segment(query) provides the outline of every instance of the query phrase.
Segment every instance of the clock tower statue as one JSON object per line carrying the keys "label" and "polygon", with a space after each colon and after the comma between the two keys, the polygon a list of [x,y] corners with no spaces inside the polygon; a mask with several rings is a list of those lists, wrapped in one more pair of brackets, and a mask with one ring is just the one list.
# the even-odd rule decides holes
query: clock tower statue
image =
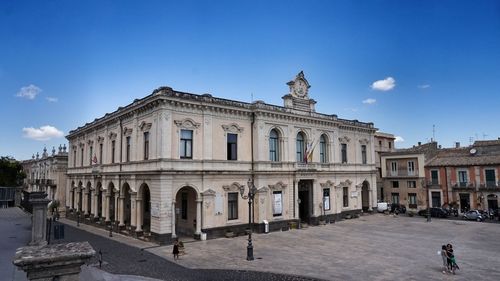
{"label": "clock tower statue", "polygon": [[302,71],[297,74],[295,79],[287,83],[289,87],[290,93],[282,97],[284,101],[284,105],[286,108],[290,108],[299,110],[304,111],[314,112],[315,110],[314,106],[317,102],[309,98],[308,91],[310,87],[311,87],[306,79],[305,79],[303,71]]}

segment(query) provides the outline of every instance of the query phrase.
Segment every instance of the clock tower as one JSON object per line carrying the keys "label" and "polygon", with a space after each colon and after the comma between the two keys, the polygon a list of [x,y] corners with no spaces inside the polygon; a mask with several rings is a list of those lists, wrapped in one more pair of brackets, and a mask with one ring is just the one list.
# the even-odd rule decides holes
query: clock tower
{"label": "clock tower", "polygon": [[315,112],[315,107],[316,101],[309,98],[308,91],[310,87],[311,87],[306,79],[305,79],[303,71],[302,71],[297,74],[295,79],[287,83],[290,93],[282,97],[284,101],[284,106],[287,108],[291,108],[304,111]]}

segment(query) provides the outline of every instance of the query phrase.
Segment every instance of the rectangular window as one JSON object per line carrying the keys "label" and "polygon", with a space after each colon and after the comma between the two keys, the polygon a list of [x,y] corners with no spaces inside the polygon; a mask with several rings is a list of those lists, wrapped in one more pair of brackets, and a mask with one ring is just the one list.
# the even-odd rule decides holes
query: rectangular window
{"label": "rectangular window", "polygon": [[417,208],[417,194],[415,193],[409,193],[408,196],[409,204],[409,208]]}
{"label": "rectangular window", "polygon": [[458,176],[459,186],[462,187],[466,187],[468,182],[467,171],[458,171]]}
{"label": "rectangular window", "polygon": [[438,174],[438,170],[431,170],[431,183],[434,184],[439,184]]}
{"label": "rectangular window", "polygon": [[102,163],[103,159],[103,143],[100,143],[99,146],[99,164],[102,164],[103,162]]}
{"label": "rectangular window", "polygon": [[347,207],[349,206],[348,191],[348,187],[343,187],[343,207]]}
{"label": "rectangular window", "polygon": [[126,138],[126,162],[129,162],[130,160],[130,154],[131,150],[130,152],[131,144],[131,137],[129,136],[127,137]]}
{"label": "rectangular window", "polygon": [[227,136],[227,160],[237,160],[237,134],[228,133]]}
{"label": "rectangular window", "polygon": [[89,149],[89,165],[92,165],[93,157],[93,146],[90,146]]}
{"label": "rectangular window", "polygon": [[392,149],[392,142],[388,142],[388,145],[389,149]]}
{"label": "rectangular window", "polygon": [[84,164],[84,148],[82,148],[81,151],[81,160],[80,163],[82,167]]}
{"label": "rectangular window", "polygon": [[149,158],[149,132],[144,132],[144,160],[148,160]]}
{"label": "rectangular window", "polygon": [[111,163],[115,163],[115,141],[114,139],[111,143]]}
{"label": "rectangular window", "polygon": [[193,136],[193,131],[191,130],[181,130],[180,149],[180,158],[183,159],[192,159]]}
{"label": "rectangular window", "polygon": [[367,154],[366,145],[362,145],[361,148],[362,164],[367,164]]}
{"label": "rectangular window", "polygon": [[187,220],[188,200],[188,194],[187,192],[183,192],[182,194],[181,192],[181,219],[186,220]]}
{"label": "rectangular window", "polygon": [[493,169],[485,169],[485,176],[486,186],[491,187],[497,186],[496,185],[496,179],[495,170]]}
{"label": "rectangular window", "polygon": [[407,183],[407,187],[410,188],[416,188],[416,181],[408,181]]}
{"label": "rectangular window", "polygon": [[77,167],[76,166],[77,152],[75,148],[73,155],[73,167]]}
{"label": "rectangular window", "polygon": [[341,144],[341,157],[342,163],[347,163],[347,144]]}
{"label": "rectangular window", "polygon": [[398,172],[398,166],[396,161],[392,161],[391,164],[391,175],[393,176],[397,176]]}
{"label": "rectangular window", "polygon": [[408,175],[414,175],[415,173],[415,169],[414,162],[412,161],[408,161]]}
{"label": "rectangular window", "polygon": [[228,193],[228,220],[233,220],[238,219],[238,196],[239,196],[237,192],[231,192],[233,193]]}
{"label": "rectangular window", "polygon": [[323,188],[323,209],[326,211],[330,210],[330,190],[329,188],[325,188],[324,190]]}
{"label": "rectangular window", "polygon": [[274,191],[273,194],[273,216],[281,216],[282,214],[282,191]]}
{"label": "rectangular window", "polygon": [[278,154],[278,135],[274,132],[276,131],[272,130],[270,135],[269,142],[269,159],[274,162],[279,161]]}
{"label": "rectangular window", "polygon": [[392,201],[393,204],[399,204],[399,193],[391,193]]}
{"label": "rectangular window", "polygon": [[399,188],[399,181],[392,181],[392,187],[395,188]]}

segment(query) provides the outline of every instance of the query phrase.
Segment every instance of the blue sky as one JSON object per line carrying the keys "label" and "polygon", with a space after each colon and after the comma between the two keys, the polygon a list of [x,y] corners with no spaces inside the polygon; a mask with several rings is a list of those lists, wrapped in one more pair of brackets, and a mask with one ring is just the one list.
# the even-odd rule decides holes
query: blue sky
{"label": "blue sky", "polygon": [[500,1],[378,1],[40,1],[0,1],[0,92],[1,112],[0,155],[11,155],[18,159],[28,159],[45,145],[50,148],[66,142],[65,135],[71,130],[148,94],[160,86],[169,86],[177,90],[251,102],[251,96],[271,104],[282,105],[281,97],[289,91],[286,84],[302,69],[311,85],[310,96],[317,101],[316,111],[346,118],[375,123],[376,128],[403,138],[396,147],[406,147],[432,139],[432,126],[436,127],[435,138],[445,147],[451,147],[456,140],[467,146],[471,139],[497,139],[500,135]]}

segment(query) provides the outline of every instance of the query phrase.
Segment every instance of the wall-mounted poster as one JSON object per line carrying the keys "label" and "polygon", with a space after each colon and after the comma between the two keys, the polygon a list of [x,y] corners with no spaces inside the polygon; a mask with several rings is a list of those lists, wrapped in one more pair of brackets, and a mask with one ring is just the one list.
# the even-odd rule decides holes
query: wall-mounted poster
{"label": "wall-mounted poster", "polygon": [[273,216],[281,216],[282,214],[282,192],[280,191],[274,191],[273,194]]}
{"label": "wall-mounted poster", "polygon": [[159,203],[154,203],[156,204],[151,204],[151,217],[159,218],[160,216],[160,207]]}
{"label": "wall-mounted poster", "polygon": [[324,189],[323,192],[323,207],[325,211],[330,210],[330,190],[328,189]]}

